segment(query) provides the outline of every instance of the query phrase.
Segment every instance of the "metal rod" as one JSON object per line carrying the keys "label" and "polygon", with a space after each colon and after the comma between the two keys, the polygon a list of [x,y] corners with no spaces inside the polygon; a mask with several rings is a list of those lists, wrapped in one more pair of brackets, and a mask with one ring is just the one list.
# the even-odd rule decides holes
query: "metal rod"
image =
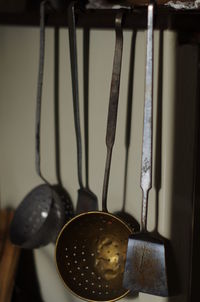
{"label": "metal rod", "polygon": [[124,183],[123,202],[122,211],[125,211],[126,198],[127,190],[127,179],[128,171],[129,153],[130,141],[131,133],[132,115],[133,95],[133,89],[134,75],[135,55],[135,45],[137,32],[133,30],[132,36],[131,43],[130,64],[129,70],[128,91],[127,103],[126,116],[126,120],[125,141],[125,162]]}
{"label": "metal rod", "polygon": [[107,212],[107,199],[108,187],[110,171],[112,152],[113,147],[115,139],[116,128],[117,118],[118,107],[119,93],[120,82],[121,66],[123,43],[122,23],[123,13],[121,12],[116,15],[115,23],[116,35],[115,51],[114,56],[112,76],[110,94],[109,107],[108,111],[107,128],[106,137],[107,155],[105,169],[103,188],[102,201],[102,210]]}
{"label": "metal rod", "polygon": [[84,131],[85,151],[85,178],[86,188],[89,189],[89,52],[90,36],[90,32],[89,28],[84,28],[83,31],[83,62],[84,66],[83,71],[84,91]]}
{"label": "metal rod", "polygon": [[75,131],[76,135],[77,153],[78,178],[79,184],[81,188],[83,188],[82,169],[82,146],[81,135],[80,118],[79,101],[78,80],[78,72],[77,51],[76,33],[75,20],[75,6],[76,2],[71,2],[68,8],[69,35],[70,54],[71,70],[72,83],[73,103],[74,115]]}
{"label": "metal rod", "polygon": [[41,120],[41,111],[42,93],[43,81],[44,65],[45,45],[45,8],[47,1],[42,1],[40,7],[40,47],[39,62],[38,79],[37,88],[36,109],[36,122],[35,143],[35,161],[36,171],[38,175],[45,183],[49,184],[48,182],[42,174],[41,169],[41,155],[40,140]]}
{"label": "metal rod", "polygon": [[141,225],[142,231],[147,231],[147,222],[148,200],[148,193],[152,186],[152,134],[153,122],[152,118],[153,110],[153,54],[153,24],[154,8],[154,4],[150,3],[148,6],[148,12],[147,35],[146,60],[146,67],[145,90],[144,116],[143,140],[142,153],[141,181],[141,187],[143,192],[142,207]]}

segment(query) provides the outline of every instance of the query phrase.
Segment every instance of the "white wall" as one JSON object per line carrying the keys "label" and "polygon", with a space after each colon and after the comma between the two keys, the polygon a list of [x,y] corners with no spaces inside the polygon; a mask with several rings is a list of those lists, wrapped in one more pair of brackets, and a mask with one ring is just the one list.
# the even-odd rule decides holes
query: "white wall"
{"label": "white wall", "polygon": [[[164,236],[172,239],[176,251],[178,266],[181,273],[182,293],[177,298],[162,298],[141,294],[134,300],[140,302],[187,301],[187,288],[189,273],[189,247],[191,219],[193,155],[195,111],[195,67],[197,58],[196,49],[192,47],[177,48],[177,33],[166,31],[164,35],[162,129],[161,187],[158,191],[155,187],[155,172],[153,176],[153,188],[150,194],[148,226],[150,230],[154,229],[156,217],[156,196],[159,196],[159,213],[158,230]],[[34,151],[35,109],[39,46],[39,28],[7,27],[1,26],[0,31],[0,138],[1,142],[0,153],[0,184],[1,206],[5,207],[9,205],[16,207],[27,193],[35,186],[41,183],[35,172]],[[105,158],[106,153],[105,140],[106,125],[115,36],[112,30],[105,31],[91,30],[90,60],[90,186],[98,196],[100,208]],[[61,144],[61,174],[64,186],[69,191],[75,206],[78,186],[77,177],[75,134],[74,130],[71,85],[69,53],[67,29],[60,29],[60,122]],[[128,177],[128,185],[126,209],[139,221],[141,208],[140,169],[143,116],[145,55],[145,32],[139,32],[137,36],[132,121],[132,128]],[[125,31],[124,36],[124,46],[121,85],[116,141],[113,154],[108,201],[108,207],[111,212],[120,209],[122,204],[125,149],[124,143],[129,59],[131,31]],[[52,184],[56,182],[55,166],[54,107],[54,91],[53,87],[54,75],[53,54],[54,30],[48,28],[46,38],[45,77],[44,83],[42,113],[42,170]],[[46,302],[79,301],[66,291],[56,271],[54,259],[54,248],[53,244],[35,251],[36,263],[43,296]],[[156,139],[156,133],[158,81],[158,62],[159,32],[155,32],[155,39],[154,131]],[[79,77],[80,93],[82,97],[82,31],[78,29]],[[186,60],[185,66],[181,63]],[[175,80],[178,73],[178,82]]]}

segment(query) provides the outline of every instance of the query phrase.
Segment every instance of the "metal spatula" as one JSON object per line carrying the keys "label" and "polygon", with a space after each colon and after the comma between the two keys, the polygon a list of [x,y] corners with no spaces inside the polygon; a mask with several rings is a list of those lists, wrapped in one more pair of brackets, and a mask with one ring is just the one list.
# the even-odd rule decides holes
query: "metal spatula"
{"label": "metal spatula", "polygon": [[151,1],[148,7],[147,47],[146,60],[146,74],[144,116],[143,142],[142,153],[141,187],[143,193],[142,198],[141,232],[130,236],[128,242],[127,256],[123,281],[124,287],[132,291],[138,291],[160,296],[168,296],[167,268],[166,265],[166,247],[163,240],[153,237],[147,230],[147,217],[148,199],[149,191],[152,186],[152,129],[153,123],[152,116],[153,94],[153,27],[154,3]]}

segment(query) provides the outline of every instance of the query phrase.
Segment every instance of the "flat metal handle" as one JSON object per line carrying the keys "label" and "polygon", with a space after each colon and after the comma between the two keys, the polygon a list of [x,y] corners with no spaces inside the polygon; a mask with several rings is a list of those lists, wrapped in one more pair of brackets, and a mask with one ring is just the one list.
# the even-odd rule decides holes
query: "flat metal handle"
{"label": "flat metal handle", "polygon": [[142,208],[141,227],[143,231],[147,231],[147,221],[148,199],[148,193],[152,186],[152,141],[153,115],[152,117],[153,111],[153,24],[154,8],[154,4],[151,2],[148,6],[148,13],[147,36],[146,59],[146,68],[145,91],[144,116],[143,136],[142,155],[141,180],[141,186],[143,193]]}
{"label": "flat metal handle", "polygon": [[75,1],[71,3],[70,4],[68,8],[68,13],[69,35],[70,54],[71,70],[72,83],[73,103],[74,115],[75,131],[76,135],[77,153],[78,176],[78,179],[80,187],[83,188],[82,166],[82,144],[81,137],[80,116],[79,101],[78,80],[78,72],[77,51],[76,33],[75,20],[75,6],[77,2]]}
{"label": "flat metal handle", "polygon": [[90,29],[88,28],[84,28],[83,31],[83,63],[84,61],[83,68],[83,76],[84,96],[84,132],[85,152],[85,180],[86,188],[89,189],[89,63],[90,43]]}
{"label": "flat metal handle", "polygon": [[119,92],[120,85],[121,65],[122,60],[123,40],[122,24],[123,12],[121,12],[116,15],[115,22],[116,37],[115,48],[112,76],[110,94],[109,107],[108,111],[107,128],[106,137],[107,155],[105,169],[103,188],[102,201],[102,210],[107,212],[107,198],[110,170],[112,151],[115,139],[116,128],[118,108]]}
{"label": "flat metal handle", "polygon": [[40,44],[39,65],[38,78],[37,89],[36,110],[36,117],[35,144],[35,159],[36,171],[38,175],[45,183],[49,184],[49,183],[42,174],[41,171],[40,140],[41,120],[41,109],[42,93],[43,81],[44,65],[45,45],[45,9],[47,1],[43,1],[40,5]]}

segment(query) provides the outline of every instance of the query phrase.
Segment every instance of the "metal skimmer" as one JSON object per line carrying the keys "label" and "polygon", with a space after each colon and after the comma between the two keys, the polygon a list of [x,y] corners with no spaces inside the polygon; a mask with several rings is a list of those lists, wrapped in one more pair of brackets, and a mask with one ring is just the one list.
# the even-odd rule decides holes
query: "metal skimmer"
{"label": "metal skimmer", "polygon": [[56,246],[56,256],[57,268],[60,276],[69,290],[74,294],[80,298],[89,301],[114,301],[123,297],[129,293],[129,290],[124,289],[122,285],[128,238],[132,231],[124,222],[115,216],[107,212],[107,194],[112,153],[112,149],[114,144],[116,128],[118,103],[121,66],[123,39],[121,24],[123,13],[119,12],[116,16],[115,22],[116,26],[116,39],[110,96],[107,125],[107,132],[106,136],[107,152],[102,199],[102,212],[96,211],[80,214],[67,223],[62,230],[58,238]]}

